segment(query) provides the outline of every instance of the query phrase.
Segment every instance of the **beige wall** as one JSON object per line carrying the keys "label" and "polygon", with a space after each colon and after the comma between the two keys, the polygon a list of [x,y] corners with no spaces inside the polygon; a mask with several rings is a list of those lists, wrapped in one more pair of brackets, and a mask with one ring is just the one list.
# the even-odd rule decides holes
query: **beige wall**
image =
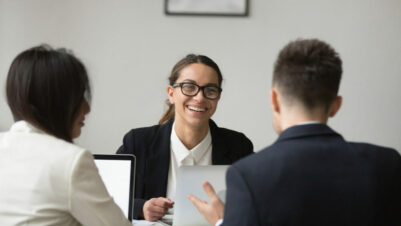
{"label": "beige wall", "polygon": [[218,125],[244,132],[254,142],[256,151],[275,141],[276,137],[271,126],[268,96],[273,62],[280,48],[289,41],[299,37],[307,38],[316,37],[327,41],[338,50],[344,62],[344,73],[340,93],[344,98],[344,104],[337,117],[329,122],[332,127],[343,134],[347,140],[366,141],[401,149],[401,12],[401,0],[335,0],[331,1],[313,0],[296,1],[284,0],[251,0],[250,16],[246,18],[208,17],[177,17],[163,15],[163,0],[67,0],[0,0],[0,131],[6,130],[12,123],[12,118],[5,101],[4,88],[7,71],[12,59],[22,50],[41,43],[48,43],[56,47],[68,47],[86,64],[91,76],[93,91],[92,111],[88,118],[83,134],[76,142],[96,153],[112,153],[120,146],[123,135],[131,128],[153,125],[157,122],[164,109],[163,104],[166,94],[167,77],[174,63],[189,52],[205,54],[217,61],[224,75],[223,94],[214,118]]}

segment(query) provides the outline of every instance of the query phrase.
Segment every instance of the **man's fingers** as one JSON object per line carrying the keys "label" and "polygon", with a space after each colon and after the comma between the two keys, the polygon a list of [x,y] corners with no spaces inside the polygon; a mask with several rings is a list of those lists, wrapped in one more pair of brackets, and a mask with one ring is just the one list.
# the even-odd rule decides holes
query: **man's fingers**
{"label": "man's fingers", "polygon": [[206,181],[206,182],[203,183],[203,188],[207,195],[208,195],[209,199],[209,200],[213,200],[217,198],[218,198],[213,187],[210,183]]}
{"label": "man's fingers", "polygon": [[[189,194],[190,195],[187,195],[188,198],[192,203],[205,218],[210,224],[215,225],[218,220],[223,218],[223,213],[221,213],[220,212],[221,209],[224,213],[224,206],[223,204],[223,208],[217,208],[219,207],[212,204],[214,203],[208,204],[207,202],[203,201],[198,198],[194,196]],[[205,187],[210,186],[204,190],[208,189],[209,192],[211,192],[211,195],[215,195],[213,187],[208,183],[207,182]],[[219,200],[218,197],[216,196],[217,199],[214,200]]]}
{"label": "man's fingers", "polygon": [[186,196],[188,197],[188,198],[198,210],[202,212],[201,210],[202,210],[205,204],[207,204],[206,202],[201,200],[194,196],[190,194]]}

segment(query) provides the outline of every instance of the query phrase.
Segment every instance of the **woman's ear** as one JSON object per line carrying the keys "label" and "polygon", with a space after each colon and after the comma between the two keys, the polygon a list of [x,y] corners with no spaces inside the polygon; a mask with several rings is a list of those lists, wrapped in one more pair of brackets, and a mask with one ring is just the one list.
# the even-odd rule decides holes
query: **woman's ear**
{"label": "woman's ear", "polygon": [[174,88],[172,86],[168,86],[167,89],[167,93],[170,104],[174,104]]}

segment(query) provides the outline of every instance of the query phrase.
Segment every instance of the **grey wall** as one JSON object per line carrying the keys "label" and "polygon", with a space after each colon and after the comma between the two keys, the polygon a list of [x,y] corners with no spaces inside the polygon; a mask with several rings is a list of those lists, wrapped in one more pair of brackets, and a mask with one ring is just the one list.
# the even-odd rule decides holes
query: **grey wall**
{"label": "grey wall", "polygon": [[131,128],[153,125],[157,122],[164,109],[163,103],[166,97],[167,77],[174,63],[189,52],[205,54],[217,61],[224,75],[223,92],[218,109],[213,118],[221,126],[244,132],[253,141],[256,151],[273,142],[277,137],[272,128],[268,92],[271,85],[272,66],[279,49],[289,41],[300,37],[307,38],[316,37],[327,41],[337,49],[344,62],[344,73],[340,93],[345,99],[339,114],[328,123],[349,140],[366,141],[388,146],[401,150],[401,121],[399,117],[401,113],[401,0],[335,0],[331,1],[313,0],[294,1],[286,0],[251,0],[249,18],[189,17],[166,16],[163,12],[163,0],[120,0],[116,1],[80,0],[0,0],[0,131],[7,130],[12,123],[12,117],[6,104],[4,90],[7,71],[13,58],[24,49],[42,43],[48,43],[55,47],[69,47],[86,64],[91,76],[93,91],[92,111],[87,119],[83,134],[76,142],[96,153],[112,153],[120,146],[123,135]]}

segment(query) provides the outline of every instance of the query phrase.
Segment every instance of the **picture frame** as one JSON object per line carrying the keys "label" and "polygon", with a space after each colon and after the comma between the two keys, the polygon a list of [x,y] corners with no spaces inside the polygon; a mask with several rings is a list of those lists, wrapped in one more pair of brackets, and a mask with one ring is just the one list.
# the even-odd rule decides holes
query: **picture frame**
{"label": "picture frame", "polygon": [[247,17],[249,14],[249,0],[165,0],[165,14],[168,15],[194,16],[224,16],[243,17]]}

